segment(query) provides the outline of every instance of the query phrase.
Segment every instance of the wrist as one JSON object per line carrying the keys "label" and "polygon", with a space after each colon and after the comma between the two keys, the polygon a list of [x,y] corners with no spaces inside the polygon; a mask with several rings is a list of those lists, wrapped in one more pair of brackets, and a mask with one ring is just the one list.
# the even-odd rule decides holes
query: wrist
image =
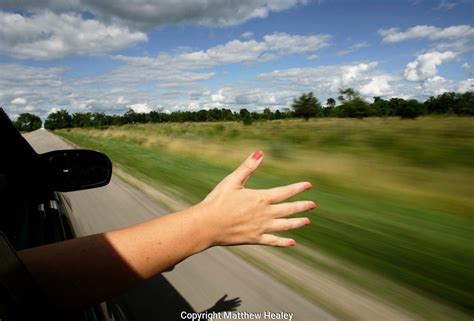
{"label": "wrist", "polygon": [[194,241],[195,245],[195,249],[193,250],[193,254],[201,252],[211,247],[218,245],[217,238],[219,234],[216,220],[213,219],[212,210],[212,206],[207,202],[201,202],[186,210],[185,211],[190,220],[191,232],[191,237]]}

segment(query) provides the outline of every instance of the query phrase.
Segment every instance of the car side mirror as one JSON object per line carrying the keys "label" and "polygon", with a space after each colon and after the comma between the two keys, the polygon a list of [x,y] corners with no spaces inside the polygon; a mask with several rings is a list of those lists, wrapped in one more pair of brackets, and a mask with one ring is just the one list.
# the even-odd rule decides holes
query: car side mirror
{"label": "car side mirror", "polygon": [[111,178],[112,172],[112,164],[108,157],[100,152],[89,150],[72,149],[70,150],[58,150],[38,155],[39,156],[43,178],[50,188],[55,191],[66,192],[94,188],[104,186],[108,184]]}

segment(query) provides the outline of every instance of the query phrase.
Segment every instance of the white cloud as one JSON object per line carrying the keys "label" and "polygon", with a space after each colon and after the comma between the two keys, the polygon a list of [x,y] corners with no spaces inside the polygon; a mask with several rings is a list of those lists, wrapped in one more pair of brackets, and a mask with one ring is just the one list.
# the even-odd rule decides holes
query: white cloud
{"label": "white cloud", "polygon": [[211,102],[202,105],[208,108],[227,106],[231,106],[234,109],[247,108],[251,110],[256,109],[264,110],[263,108],[272,106],[275,108],[289,106],[294,98],[300,92],[293,90],[283,90],[279,89],[277,90],[263,87],[261,88],[248,88],[233,86],[228,86],[220,88],[216,93],[211,95]]}
{"label": "white cloud", "polygon": [[302,53],[314,51],[321,49],[329,45],[330,36],[325,34],[319,35],[311,35],[307,36],[301,35],[291,35],[284,33],[276,33],[264,36],[264,42],[267,46],[267,50],[272,51],[280,52],[285,54]]}
{"label": "white cloud", "polygon": [[319,56],[315,54],[313,54],[306,57],[306,59],[310,61],[314,61],[319,59]]}
{"label": "white cloud", "polygon": [[[105,87],[101,88],[97,86],[86,86],[82,83],[65,76],[66,68],[29,67],[17,64],[0,64],[0,94],[0,106],[3,106],[10,116],[14,117],[25,110],[31,111],[44,119],[53,107],[56,110],[64,108],[72,112],[92,112],[123,113],[128,109],[127,105],[137,104],[145,102],[150,106],[156,105],[160,99],[159,94],[141,91],[132,86]],[[27,105],[14,104],[16,98],[21,98],[25,100]]]}
{"label": "white cloud", "polygon": [[426,38],[433,41],[436,40],[454,40],[462,38],[470,38],[474,37],[474,28],[468,25],[461,25],[448,27],[443,29],[437,27],[425,25],[419,25],[414,27],[410,28],[403,32],[398,28],[382,29],[378,30],[378,32],[383,38],[383,43],[393,43],[410,40]]}
{"label": "white cloud", "polygon": [[453,60],[458,54],[451,51],[440,52],[432,51],[418,56],[416,60],[412,62],[408,63],[405,69],[404,74],[405,79],[412,81],[422,81],[428,78],[436,75],[438,71],[437,68],[438,66],[447,61]]}
{"label": "white cloud", "polygon": [[453,82],[444,78],[440,76],[435,76],[433,77],[428,78],[422,83],[421,88],[421,94],[425,96],[434,96],[439,95],[445,92],[452,91],[454,91],[454,86]]}
{"label": "white cloud", "polygon": [[70,55],[94,55],[127,48],[137,43],[147,41],[146,33],[130,31],[127,27],[121,27],[117,25],[107,25],[94,20],[85,20],[79,14],[70,13],[56,14],[46,10],[28,17],[19,14],[0,11],[0,54],[22,59],[50,59],[59,58]]}
{"label": "white cloud", "polygon": [[469,91],[474,91],[474,78],[469,78],[467,79],[459,82],[459,83],[457,87],[457,91],[463,93]]}
{"label": "white cloud", "polygon": [[435,9],[441,9],[450,10],[457,6],[461,4],[468,4],[473,2],[473,0],[441,0],[439,4]]}
{"label": "white cloud", "polygon": [[152,110],[148,104],[146,103],[135,103],[137,104],[132,104],[127,106],[137,113],[148,113]]}
{"label": "white cloud", "polygon": [[[153,57],[144,56],[140,57],[134,56],[115,56],[114,59],[123,63],[120,67],[106,75],[85,80],[85,83],[127,83],[134,84],[146,82],[163,87],[180,87],[192,85],[198,82],[216,77],[216,73],[208,70],[210,68],[232,64],[243,64],[250,65],[254,63],[274,60],[286,55],[307,53],[311,53],[328,45],[329,35],[310,35],[306,36],[279,33],[265,36],[262,41],[250,40],[245,41],[235,40],[204,50],[171,54],[163,53]],[[283,43],[275,44],[276,39],[280,39]]]}
{"label": "white cloud", "polygon": [[18,97],[14,99],[11,102],[11,104],[16,105],[25,105],[27,104],[27,100],[26,99],[21,97]]}
{"label": "white cloud", "polygon": [[363,48],[369,47],[369,44],[365,41],[361,42],[359,42],[352,45],[347,49],[338,51],[336,54],[339,56],[344,56]]}
{"label": "white cloud", "polygon": [[391,95],[393,91],[391,83],[396,80],[396,77],[383,73],[376,69],[378,62],[374,61],[370,62],[312,67],[300,68],[292,68],[284,70],[276,70],[272,72],[260,74],[260,79],[272,81],[285,87],[292,85],[296,87],[301,91],[313,91],[318,96],[326,97],[329,95],[335,95],[340,88],[351,87],[359,91],[364,95],[368,97],[377,96],[384,96]]}
{"label": "white cloud", "polygon": [[272,12],[278,12],[286,10],[299,4],[305,4],[307,0],[248,0],[232,1],[210,0],[136,0],[132,1],[126,0],[75,0],[65,1],[51,0],[47,1],[29,0],[16,1],[8,0],[0,0],[1,7],[12,9],[41,10],[47,9],[55,12],[86,11],[93,13],[96,18],[105,22],[116,21],[134,28],[150,29],[156,26],[175,24],[187,24],[211,26],[227,26],[240,24],[250,19],[267,17]]}
{"label": "white cloud", "polygon": [[456,2],[452,1],[442,0],[438,6],[437,5],[436,9],[445,9],[450,10],[454,8],[457,4]]}
{"label": "white cloud", "polygon": [[29,104],[34,105],[42,97],[47,98],[50,94],[53,98],[56,93],[61,93],[68,88],[62,81],[62,76],[67,70],[66,68],[54,67],[50,68],[42,67],[30,67],[17,64],[1,64],[0,68],[2,71],[0,74],[0,89],[1,95],[0,105],[7,106],[14,108],[20,108],[23,100]]}
{"label": "white cloud", "polygon": [[241,34],[242,39],[243,38],[246,39],[252,38],[254,34],[253,33],[253,32],[248,31]]}
{"label": "white cloud", "polygon": [[473,75],[474,71],[473,67],[467,62],[466,62],[462,65],[462,69],[466,72],[471,76]]}
{"label": "white cloud", "polygon": [[249,62],[256,62],[267,49],[265,43],[252,40],[247,41],[233,40],[225,44],[212,47],[205,51],[197,51],[183,54],[177,57],[175,57],[187,65],[201,66],[201,68],[205,68],[218,65]]}
{"label": "white cloud", "polygon": [[159,64],[158,59],[162,62],[168,59],[167,66],[171,60],[175,64],[185,68],[202,69],[221,65],[237,63],[254,63],[258,61],[262,62],[276,59],[281,56],[293,54],[298,54],[316,51],[329,45],[330,36],[325,34],[311,35],[291,35],[284,33],[276,33],[262,37],[264,41],[249,40],[245,41],[237,40],[230,41],[225,44],[217,46],[204,50],[185,53],[175,56],[160,56],[154,62],[150,61],[155,65]]}
{"label": "white cloud", "polygon": [[359,90],[361,94],[367,97],[380,96],[388,96],[394,93],[394,92],[390,83],[394,78],[388,75],[379,75],[371,78],[371,80],[366,84],[361,86]]}

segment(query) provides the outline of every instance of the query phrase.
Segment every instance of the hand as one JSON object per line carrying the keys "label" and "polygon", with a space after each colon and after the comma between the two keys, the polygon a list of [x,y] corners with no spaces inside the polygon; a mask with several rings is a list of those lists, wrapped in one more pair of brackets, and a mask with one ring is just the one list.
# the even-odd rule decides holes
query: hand
{"label": "hand", "polygon": [[206,215],[208,226],[211,232],[212,245],[260,244],[284,247],[297,245],[294,239],[279,237],[269,233],[292,230],[310,224],[310,220],[306,218],[283,218],[290,215],[313,209],[317,206],[313,201],[300,201],[281,203],[287,199],[311,188],[311,183],[307,182],[296,183],[291,185],[262,190],[246,189],[244,185],[248,179],[261,163],[263,159],[262,151],[257,151],[248,158],[233,172],[220,182],[208,196],[197,206],[203,207],[202,215]]}

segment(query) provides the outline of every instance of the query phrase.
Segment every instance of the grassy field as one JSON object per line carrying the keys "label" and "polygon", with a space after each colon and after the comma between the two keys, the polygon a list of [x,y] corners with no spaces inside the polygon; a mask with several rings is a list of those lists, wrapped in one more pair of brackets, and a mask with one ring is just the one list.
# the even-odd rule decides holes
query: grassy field
{"label": "grassy field", "polygon": [[262,149],[266,155],[264,163],[248,183],[248,187],[265,188],[305,180],[313,181],[314,189],[301,196],[318,202],[318,208],[309,227],[289,233],[299,241],[311,247],[348,260],[359,266],[403,284],[450,304],[460,310],[471,314],[474,310],[474,226],[473,222],[474,206],[474,118],[448,117],[426,117],[413,120],[402,120],[393,118],[292,120],[259,122],[247,127],[235,122],[130,125],[103,130],[91,129],[74,129],[55,132],[82,147],[100,150],[109,155],[114,162],[138,177],[167,187],[169,193],[182,195],[188,202],[196,202],[203,198],[219,180],[232,170],[255,149]]}

